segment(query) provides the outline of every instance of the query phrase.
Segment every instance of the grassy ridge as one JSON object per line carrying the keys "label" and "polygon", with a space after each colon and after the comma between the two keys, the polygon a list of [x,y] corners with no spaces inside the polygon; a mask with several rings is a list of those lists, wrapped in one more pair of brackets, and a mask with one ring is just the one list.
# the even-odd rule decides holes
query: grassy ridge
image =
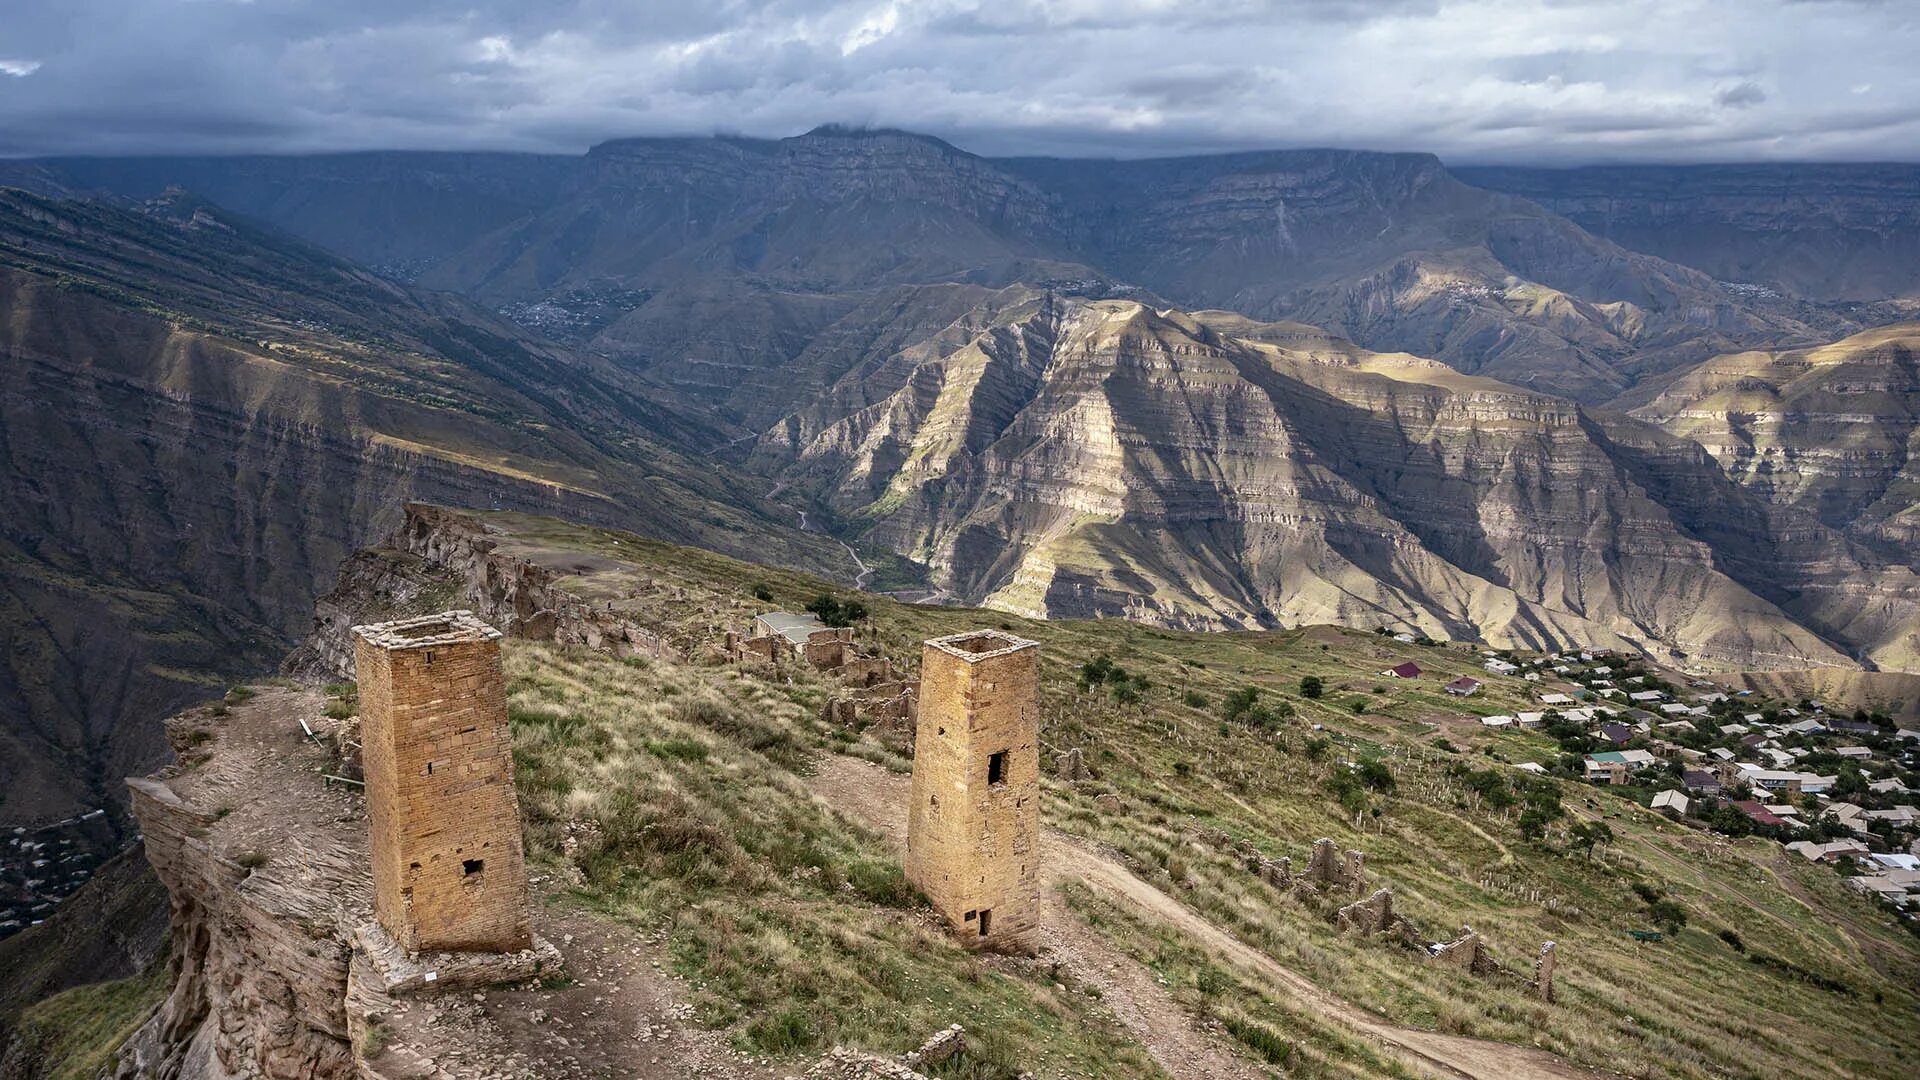
{"label": "grassy ridge", "polygon": [[[1410,1025],[1547,1047],[1576,1061],[1639,1075],[1689,1077],[1885,1076],[1907,1074],[1920,1059],[1913,986],[1920,966],[1911,940],[1822,868],[1789,864],[1770,842],[1731,841],[1683,829],[1601,790],[1550,781],[1564,811],[1531,840],[1519,830],[1524,801],[1496,810],[1472,776],[1489,770],[1510,787],[1523,781],[1506,763],[1551,759],[1552,745],[1534,734],[1489,732],[1464,713],[1511,711],[1526,702],[1531,684],[1490,678],[1487,692],[1463,702],[1438,693],[1443,678],[1478,669],[1476,652],[1456,646],[1405,646],[1367,634],[1322,628],[1263,634],[1192,635],[1116,621],[1041,623],[996,613],[906,606],[871,597],[872,618],[860,635],[910,665],[922,638],[988,623],[1043,641],[1043,755],[1082,745],[1100,775],[1090,783],[1050,786],[1045,808],[1051,824],[1117,850],[1144,876],[1331,991]],[[1243,842],[1302,866],[1310,843],[1321,835],[1366,852],[1373,881],[1395,887],[1397,904],[1433,940],[1469,924],[1485,936],[1502,962],[1524,975],[1541,940],[1559,942],[1561,1004],[1545,1008],[1512,981],[1476,979],[1427,963],[1416,951],[1336,936],[1321,906],[1282,897],[1253,878],[1234,849]],[[615,534],[498,515],[520,540],[613,556],[634,569],[578,578],[580,592],[613,595],[645,578],[674,581],[688,625],[719,626],[755,610],[749,585],[765,586],[777,605],[796,609],[825,586],[804,576]],[[700,674],[742,711],[777,720],[809,754],[832,746],[903,766],[896,747],[881,732],[831,733],[811,728],[813,686],[769,688],[728,671]],[[1655,926],[1634,884],[1652,883],[1685,909],[1690,925],[1655,945],[1629,935]],[[1225,720],[1221,702],[1250,686],[1276,715],[1269,727]],[[1129,694],[1078,685],[1079,666],[1103,655],[1127,670]],[[1589,856],[1570,844],[1571,826],[1604,819],[1616,838]],[[1409,683],[1378,677],[1381,668],[1416,658],[1430,677]],[[1341,775],[1367,761],[1391,779],[1353,791]],[[1311,673],[1326,683],[1321,699],[1300,696],[1299,679]],[[1109,791],[1122,799],[1122,813],[1100,813],[1092,799]],[[1741,953],[1715,934],[1734,929],[1748,947]],[[576,761],[561,771],[572,777],[598,766]],[[1155,929],[1116,934],[1123,947]],[[794,706],[769,707],[768,692]]]}
{"label": "grassy ridge", "polygon": [[939,1028],[963,1020],[973,1034],[955,1075],[1010,1078],[1026,1067],[1050,1075],[1161,1076],[1144,1052],[1129,1043],[1093,997],[1057,986],[1045,969],[981,960],[962,951],[933,923],[882,840],[837,818],[808,791],[798,771],[831,740],[813,719],[821,687],[776,687],[731,671],[636,660],[620,662],[589,650],[516,643],[507,652],[518,773],[534,873],[554,875],[557,890],[590,909],[665,936],[675,972],[687,980],[699,1020],[729,1030],[737,1048],[787,1058],[846,1043],[893,1054],[911,1049]]}

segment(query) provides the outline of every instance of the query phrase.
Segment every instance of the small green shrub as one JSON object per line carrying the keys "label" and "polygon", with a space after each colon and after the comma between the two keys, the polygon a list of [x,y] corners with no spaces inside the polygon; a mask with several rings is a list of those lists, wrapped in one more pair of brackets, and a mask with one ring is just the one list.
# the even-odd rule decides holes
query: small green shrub
{"label": "small green shrub", "polygon": [[1278,1033],[1258,1022],[1233,1014],[1225,1014],[1219,1019],[1235,1039],[1255,1052],[1269,1063],[1276,1066],[1284,1066],[1292,1055],[1292,1044]]}
{"label": "small green shrub", "polygon": [[710,753],[707,745],[694,739],[676,738],[647,742],[645,746],[648,752],[664,760],[705,761]]}
{"label": "small green shrub", "polygon": [[786,1009],[750,1023],[743,1034],[749,1050],[773,1056],[790,1056],[815,1049],[819,1043],[819,1037],[815,1032],[805,1012],[798,1009]]}
{"label": "small green shrub", "polygon": [[857,860],[846,867],[846,880],[856,893],[871,903],[891,907],[910,907],[917,901],[916,892],[907,881],[901,867],[896,863],[871,860]]}

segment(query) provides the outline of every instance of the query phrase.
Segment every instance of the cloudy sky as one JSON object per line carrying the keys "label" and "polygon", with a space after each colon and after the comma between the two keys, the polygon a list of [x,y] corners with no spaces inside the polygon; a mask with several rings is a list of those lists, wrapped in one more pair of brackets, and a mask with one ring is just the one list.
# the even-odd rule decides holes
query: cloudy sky
{"label": "cloudy sky", "polygon": [[564,0],[0,0],[0,155],[334,150],[365,148],[505,148],[576,152],[609,136],[725,132],[781,137],[828,122],[915,128],[981,152],[1139,155],[1266,146],[1333,146],[1432,150],[1452,161],[1920,160],[1920,0]]}

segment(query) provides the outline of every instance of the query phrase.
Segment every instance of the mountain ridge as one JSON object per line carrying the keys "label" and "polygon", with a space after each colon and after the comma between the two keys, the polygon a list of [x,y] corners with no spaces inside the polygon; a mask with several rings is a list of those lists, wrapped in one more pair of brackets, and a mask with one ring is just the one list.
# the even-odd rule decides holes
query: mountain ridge
{"label": "mountain ridge", "polygon": [[[1631,418],[1590,415],[1572,403],[1451,370],[1428,359],[1372,353],[1330,336],[1273,326],[1236,339],[1221,329],[1249,330],[1244,316],[1195,316],[1122,301],[1074,301],[1030,293],[996,324],[946,351],[908,350],[850,376],[878,388],[829,392],[829,412],[804,412],[773,428],[756,449],[757,467],[816,494],[879,545],[929,563],[936,584],[967,600],[1035,616],[1126,615],[1183,627],[1217,629],[1318,622],[1388,625],[1503,645],[1550,647],[1567,642],[1673,651],[1667,657],[1766,667],[1852,663],[1827,640],[1838,626],[1894,667],[1911,664],[1916,642],[1900,630],[1920,607],[1910,568],[1858,562],[1836,534],[1730,486],[1703,450]],[[1863,626],[1837,576],[1856,583],[1879,580],[1894,613]],[[1737,542],[1747,531],[1779,542]]]}

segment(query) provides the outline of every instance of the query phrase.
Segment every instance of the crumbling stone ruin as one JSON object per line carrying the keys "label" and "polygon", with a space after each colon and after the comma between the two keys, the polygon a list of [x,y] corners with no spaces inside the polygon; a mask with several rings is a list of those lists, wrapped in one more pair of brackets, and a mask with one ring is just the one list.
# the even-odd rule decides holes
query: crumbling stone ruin
{"label": "crumbling stone ruin", "polygon": [[468,611],[451,612],[354,628],[376,919],[405,953],[433,950],[509,953],[532,947],[527,886],[513,777],[512,747],[497,631]]}
{"label": "crumbling stone ruin", "polygon": [[1550,1004],[1556,1002],[1557,998],[1554,986],[1554,974],[1557,950],[1556,943],[1551,940],[1543,943],[1536,958],[1533,978],[1529,985],[1531,996]]}
{"label": "crumbling stone ruin", "polygon": [[1315,842],[1307,869],[1301,876],[1302,881],[1318,886],[1326,891],[1348,891],[1357,895],[1365,890],[1364,854],[1355,850],[1347,850],[1343,856],[1332,839],[1322,838]]}
{"label": "crumbling stone ruin", "polygon": [[1262,881],[1276,889],[1283,891],[1291,889],[1294,884],[1294,876],[1290,857],[1283,857],[1277,860],[1260,859],[1258,865],[1258,875]]}
{"label": "crumbling stone ruin", "polygon": [[849,1048],[836,1047],[808,1069],[805,1075],[809,1080],[928,1080],[918,1069],[942,1064],[966,1049],[965,1028],[955,1024],[937,1033],[918,1048],[903,1055],[897,1060]]}
{"label": "crumbling stone ruin", "polygon": [[861,716],[877,721],[911,720],[917,708],[918,682],[904,677],[885,657],[860,655],[850,627],[827,627],[814,616],[772,611],[757,617],[750,637],[731,630],[725,634],[723,650],[729,662],[771,667],[777,674],[785,664],[804,664],[838,679],[846,689],[845,706],[834,704],[832,714],[823,709],[823,719],[849,724]]}
{"label": "crumbling stone ruin", "polygon": [[1334,922],[1342,933],[1361,936],[1392,935],[1411,937],[1413,933],[1411,923],[1393,911],[1393,897],[1390,888],[1381,888],[1366,899],[1342,907],[1335,913]]}
{"label": "crumbling stone ruin", "polygon": [[1038,644],[997,630],[980,630],[926,641],[922,661],[922,697],[916,729],[906,875],[969,946],[1019,947],[1036,922],[1039,895],[1037,871],[1039,811],[1038,706]]}
{"label": "crumbling stone ruin", "polygon": [[965,1031],[962,1025],[954,1024],[932,1036],[918,1048],[903,1055],[902,1062],[912,1068],[942,1064],[956,1055],[964,1051],[966,1046]]}
{"label": "crumbling stone ruin", "polygon": [[1463,926],[1458,937],[1450,941],[1436,944],[1430,947],[1430,952],[1435,960],[1445,965],[1461,969],[1475,975],[1490,975],[1496,973],[1499,969],[1479,935],[1469,927]]}
{"label": "crumbling stone ruin", "polygon": [[1060,754],[1056,763],[1056,778],[1064,782],[1072,782],[1088,779],[1092,776],[1085,763],[1083,749],[1074,746]]}

